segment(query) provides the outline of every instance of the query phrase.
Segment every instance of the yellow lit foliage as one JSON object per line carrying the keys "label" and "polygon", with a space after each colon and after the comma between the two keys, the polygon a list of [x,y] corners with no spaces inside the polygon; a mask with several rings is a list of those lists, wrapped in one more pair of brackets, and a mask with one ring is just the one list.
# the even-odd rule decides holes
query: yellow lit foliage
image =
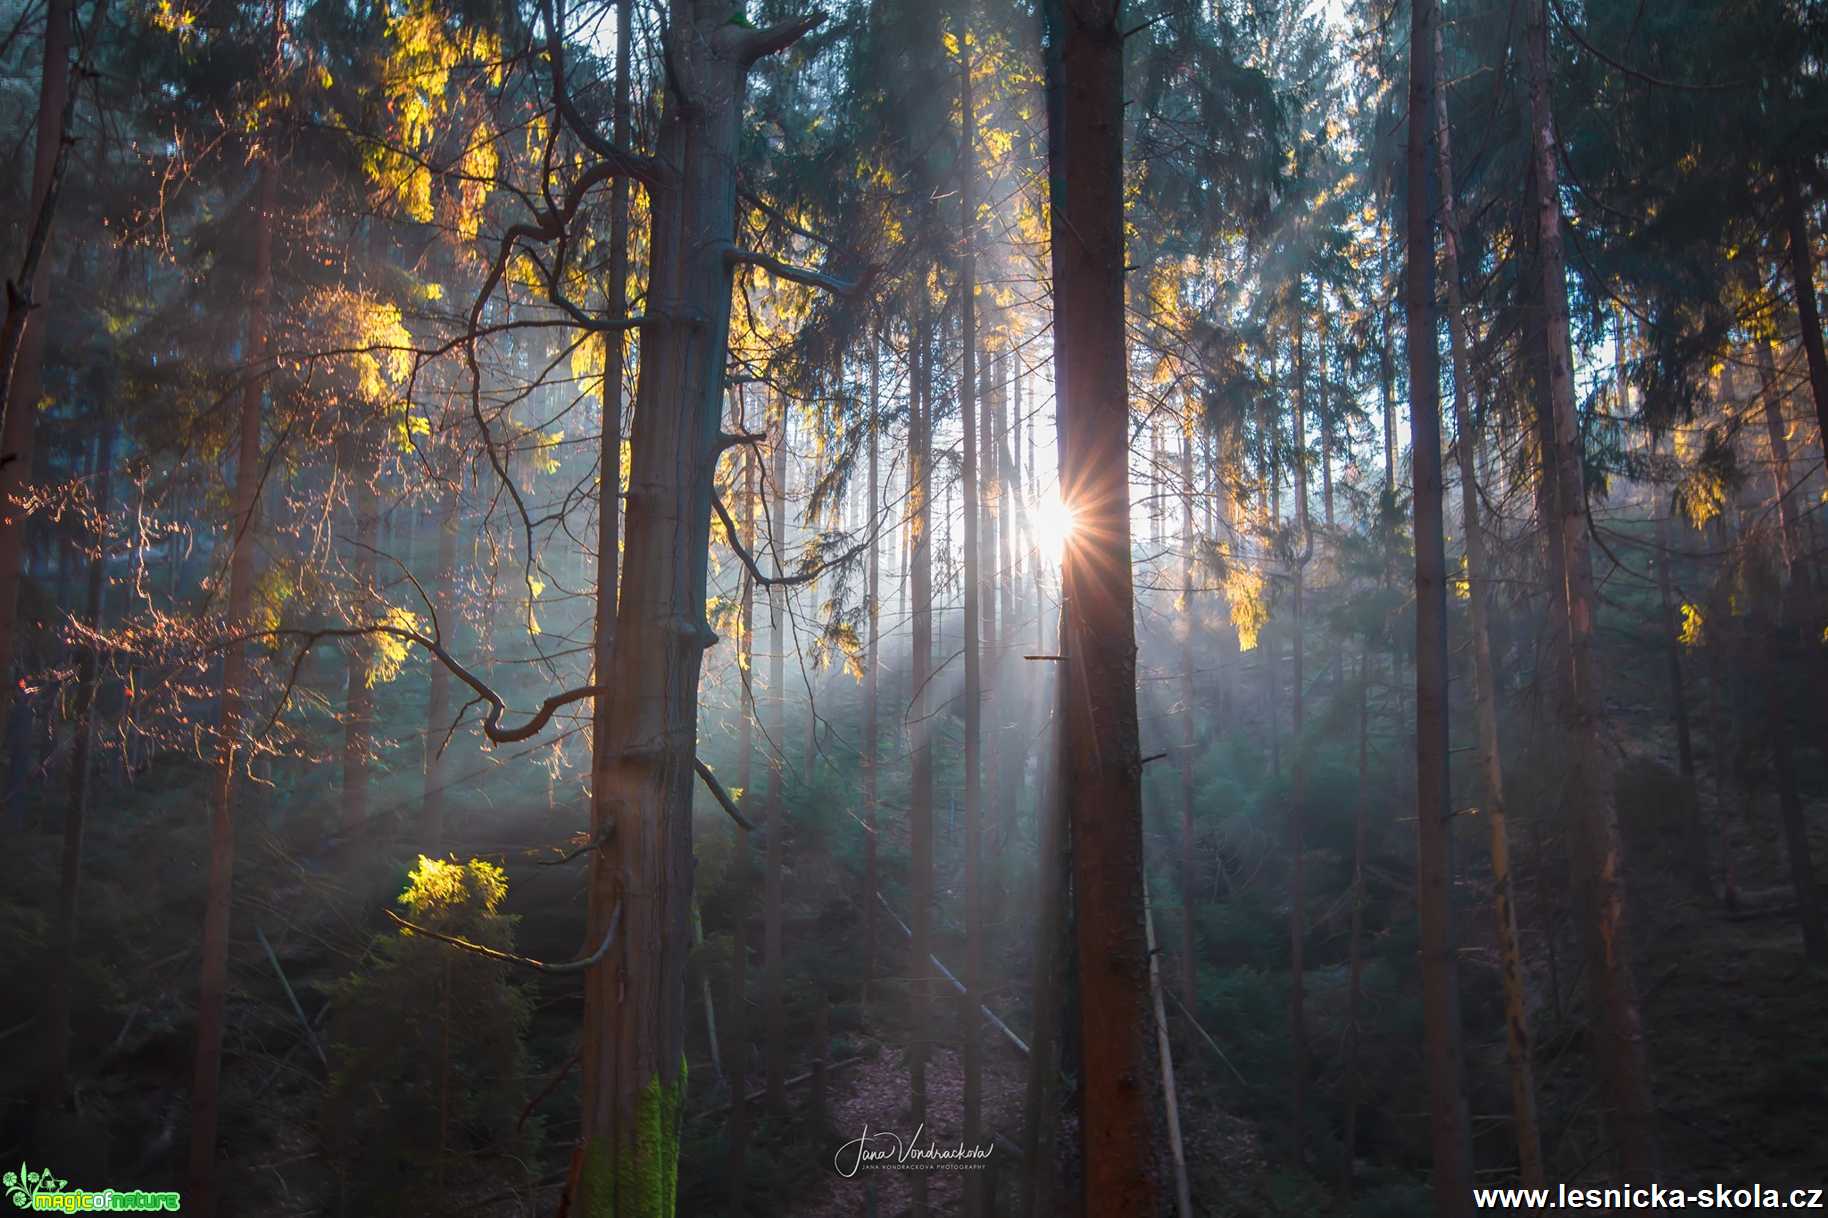
{"label": "yellow lit foliage", "polygon": [[494,914],[506,896],[507,886],[505,871],[499,866],[474,858],[467,863],[435,859],[420,854],[417,865],[407,877],[407,886],[396,901],[420,920],[478,905],[483,913]]}
{"label": "yellow lit foliage", "polygon": [[[373,637],[374,645],[371,662],[366,675],[366,685],[370,688],[393,681],[399,674],[412,645],[409,640],[392,633],[378,632]],[[420,621],[413,612],[400,607],[389,607],[381,620],[385,625],[394,629],[416,632],[420,631]]]}
{"label": "yellow lit foliage", "polygon": [[465,240],[473,239],[479,230],[481,209],[500,160],[494,146],[497,135],[487,113],[479,107],[464,106],[462,89],[453,86],[452,76],[465,68],[479,73],[493,85],[501,82],[501,45],[496,35],[480,30],[453,29],[448,19],[449,8],[429,0],[409,0],[405,7],[389,13],[386,31],[387,52],[380,69],[379,94],[388,116],[390,140],[365,146],[363,167],[372,181],[415,221],[430,222],[434,216],[430,154],[441,135],[440,127],[461,109],[468,109],[471,125],[456,167],[459,178],[452,221]]}
{"label": "yellow lit foliage", "polygon": [[1681,622],[1679,632],[1679,642],[1685,647],[1693,648],[1701,645],[1705,638],[1705,618],[1700,608],[1692,603],[1684,603],[1681,607]]}
{"label": "yellow lit foliage", "polygon": [[149,11],[149,18],[154,27],[166,33],[176,35],[181,43],[187,41],[197,33],[196,14],[186,6],[176,6],[169,0],[158,0],[158,4]]}
{"label": "yellow lit foliage", "polygon": [[1729,489],[1721,470],[1718,451],[1719,438],[1710,431],[1698,438],[1688,429],[1678,428],[1675,433],[1675,452],[1683,467],[1683,477],[1677,489],[1676,497],[1683,513],[1693,528],[1699,530],[1721,515],[1726,505]]}
{"label": "yellow lit foliage", "polygon": [[1238,563],[1228,563],[1225,570],[1224,593],[1229,604],[1231,620],[1238,633],[1241,651],[1255,650],[1262,631],[1271,618],[1265,578],[1258,571]]}

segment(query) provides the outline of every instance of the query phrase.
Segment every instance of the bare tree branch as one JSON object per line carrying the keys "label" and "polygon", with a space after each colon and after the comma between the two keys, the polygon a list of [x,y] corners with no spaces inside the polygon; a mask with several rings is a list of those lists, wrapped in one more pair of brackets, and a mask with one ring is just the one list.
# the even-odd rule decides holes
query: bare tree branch
{"label": "bare tree branch", "polygon": [[702,760],[694,757],[694,765],[697,773],[726,813],[745,831],[753,831],[755,827],[740,811],[732,798],[709,768]]}
{"label": "bare tree branch", "polygon": [[614,941],[619,925],[622,909],[620,902],[613,911],[603,941],[590,956],[567,962],[549,963],[502,951],[455,936],[442,933],[417,925],[388,910],[383,910],[391,920],[408,931],[447,943],[483,957],[515,964],[548,974],[568,974],[584,972],[600,962],[607,954]]}
{"label": "bare tree branch", "polygon": [[500,726],[500,718],[508,709],[503,698],[459,661],[439,642],[419,631],[388,623],[374,623],[357,627],[328,627],[308,630],[284,628],[250,634],[233,641],[250,641],[279,638],[296,638],[302,640],[300,654],[293,667],[293,682],[289,682],[269,723],[276,719],[288,698],[304,654],[319,641],[384,635],[411,643],[422,648],[473,691],[489,708],[482,725],[485,736],[493,743],[502,744],[523,741],[537,735],[560,709],[573,703],[590,699],[609,692],[606,686],[590,685],[567,690],[547,697],[526,723],[510,729]]}
{"label": "bare tree branch", "polygon": [[790,587],[810,583],[826,571],[850,562],[863,552],[880,531],[873,526],[869,535],[834,560],[823,562],[792,576],[769,576],[761,571],[756,561],[742,542],[739,532],[720,496],[713,494],[713,506],[724,527],[731,548],[756,581],[763,587]]}
{"label": "bare tree branch", "polygon": [[611,822],[606,824],[602,830],[585,843],[567,852],[556,860],[536,860],[536,864],[542,866],[561,866],[588,852],[595,850],[608,843],[613,837],[614,824]]}
{"label": "bare tree branch", "polygon": [[805,17],[760,29],[740,31],[735,53],[740,63],[748,66],[765,57],[787,49],[809,32],[825,22],[827,18],[823,11],[816,10]]}
{"label": "bare tree branch", "polygon": [[547,34],[547,56],[550,68],[554,101],[565,123],[582,142],[611,166],[616,173],[651,187],[659,183],[662,166],[652,158],[635,154],[614,144],[575,109],[565,77],[562,30],[556,18],[553,0],[542,0],[542,13]]}

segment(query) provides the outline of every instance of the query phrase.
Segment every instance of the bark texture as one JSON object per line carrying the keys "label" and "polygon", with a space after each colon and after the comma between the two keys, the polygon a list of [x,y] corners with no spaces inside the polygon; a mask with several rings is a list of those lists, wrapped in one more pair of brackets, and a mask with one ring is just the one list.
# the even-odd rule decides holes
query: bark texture
{"label": "bark texture", "polygon": [[1568,834],[1574,907],[1582,938],[1593,1023],[1593,1054],[1620,1177],[1643,1184],[1655,1177],[1657,1158],[1645,1047],[1626,935],[1622,856],[1614,797],[1614,775],[1594,652],[1596,596],[1590,552],[1582,454],[1572,369],[1565,264],[1562,245],[1555,134],[1547,65],[1547,0],[1535,4],[1528,48],[1533,166],[1535,171],[1539,265],[1548,361],[1549,414],[1553,425],[1557,530],[1563,566],[1560,617],[1566,624],[1568,667],[1567,727],[1569,731]]}
{"label": "bark texture", "polygon": [[1412,7],[1407,165],[1408,184],[1405,310],[1407,321],[1413,447],[1417,620],[1416,700],[1417,816],[1417,892],[1420,922],[1426,1069],[1429,1078],[1435,1212],[1443,1218],[1471,1214],[1473,1180],[1468,1115],[1464,1092],[1460,1004],[1453,929],[1452,810],[1450,800],[1446,559],[1444,537],[1438,353],[1434,299],[1434,231],[1430,209],[1429,146],[1434,120],[1434,0],[1416,0]]}
{"label": "bark texture", "polygon": [[1149,1038],[1149,969],[1144,924],[1140,746],[1138,732],[1128,456],[1129,419],[1125,331],[1123,192],[1123,32],[1117,0],[1049,0],[1050,183],[1060,486],[1076,522],[1063,553],[1061,792],[1073,841],[1081,1063],[1083,1199],[1086,1214],[1155,1214],[1161,1198]]}
{"label": "bark texture", "polygon": [[620,934],[586,986],[581,1143],[570,1196],[574,1212],[592,1217],[663,1218],[676,1211],[679,1128],[685,1086],[684,1007],[693,870],[691,821],[699,681],[704,653],[716,638],[705,619],[710,527],[730,317],[739,127],[748,70],[756,60],[796,42],[819,18],[757,30],[729,21],[729,4],[713,0],[672,0],[669,10],[669,79],[655,152],[660,169],[649,189],[651,270],[631,440],[631,466],[614,646],[605,681],[612,690],[593,781],[593,835],[607,844],[592,852],[587,941],[599,942],[619,908]]}

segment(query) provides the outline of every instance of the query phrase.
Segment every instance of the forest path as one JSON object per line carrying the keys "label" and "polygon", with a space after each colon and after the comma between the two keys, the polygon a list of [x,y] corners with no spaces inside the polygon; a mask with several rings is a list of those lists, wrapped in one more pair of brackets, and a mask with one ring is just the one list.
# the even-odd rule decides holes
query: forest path
{"label": "forest path", "polygon": [[[805,1202],[792,1208],[793,1218],[847,1218],[872,1212],[883,1218],[897,1218],[911,1209],[916,1168],[913,1163],[871,1169],[866,1166],[847,1179],[835,1165],[853,1161],[849,1151],[840,1160],[839,1149],[864,1134],[894,1133],[905,1142],[914,1137],[916,1123],[910,1118],[908,1058],[904,1049],[888,1048],[834,1075],[828,1100],[827,1135],[819,1182],[809,1190]],[[928,1181],[930,1206],[934,1214],[961,1213],[965,1176],[988,1170],[1003,1201],[995,1212],[1012,1212],[1020,1188],[1021,1165],[1013,1150],[1022,1135],[1027,1062],[1005,1046],[992,1045],[987,1035],[983,1060],[983,1121],[987,1136],[998,1135],[987,1168],[957,1169],[949,1165],[923,1172]],[[927,1065],[927,1114],[918,1144],[954,1148],[962,1143],[964,1077],[960,1052],[947,1046],[930,1047]],[[874,1145],[893,1149],[894,1142],[884,1137]]]}

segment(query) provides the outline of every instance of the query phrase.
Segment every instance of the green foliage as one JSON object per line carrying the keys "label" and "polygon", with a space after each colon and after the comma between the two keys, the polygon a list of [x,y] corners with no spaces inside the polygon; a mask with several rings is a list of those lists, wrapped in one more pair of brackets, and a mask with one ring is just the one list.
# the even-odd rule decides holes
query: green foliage
{"label": "green foliage", "polygon": [[[425,937],[403,933],[376,937],[365,962],[335,987],[334,1070],[321,1115],[324,1141],[347,1195],[375,1212],[423,1212],[437,1206],[440,1179],[448,1196],[494,1181],[520,1180],[520,1164],[538,1149],[538,1127],[515,1128],[527,1098],[529,1002],[507,977],[504,965]],[[507,890],[503,870],[479,859],[463,863],[421,857],[398,901],[416,923],[502,950],[513,947],[513,919],[497,912]]]}
{"label": "green foliage", "polygon": [[633,1141],[613,1151],[604,1137],[593,1138],[586,1146],[578,1187],[578,1209],[589,1218],[615,1218],[617,1198],[633,1199],[624,1212],[643,1218],[666,1218],[675,1213],[677,1199],[680,1123],[686,1086],[686,1064],[682,1057],[678,1076],[671,1084],[653,1077],[642,1090],[636,1106]]}

